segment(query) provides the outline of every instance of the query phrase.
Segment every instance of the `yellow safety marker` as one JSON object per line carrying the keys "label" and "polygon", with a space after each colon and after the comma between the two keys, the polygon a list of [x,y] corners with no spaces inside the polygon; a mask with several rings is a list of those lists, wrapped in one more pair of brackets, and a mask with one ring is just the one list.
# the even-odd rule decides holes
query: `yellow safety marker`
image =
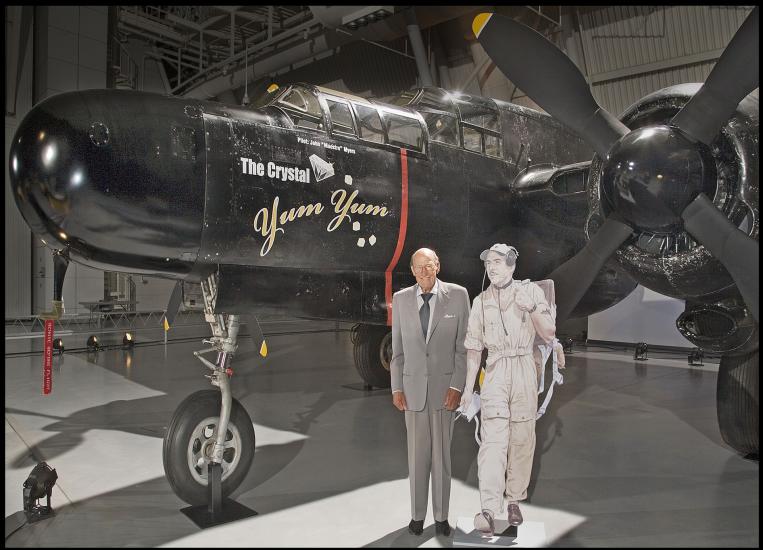
{"label": "yellow safety marker", "polygon": [[163,321],[163,324],[165,332],[169,331],[170,327],[170,326],[167,320],[166,315]]}
{"label": "yellow safety marker", "polygon": [[279,87],[277,84],[273,83],[267,88],[267,92],[269,93],[272,93],[280,88]]}
{"label": "yellow safety marker", "polygon": [[263,340],[260,350],[260,354],[263,358],[267,356],[268,351],[266,342],[267,341]]}
{"label": "yellow safety marker", "polygon": [[472,28],[474,33],[477,38],[493,14],[491,13],[479,13],[474,19],[472,24]]}
{"label": "yellow safety marker", "polygon": [[480,369],[479,382],[480,389],[482,386],[484,381],[485,373],[485,369]]}

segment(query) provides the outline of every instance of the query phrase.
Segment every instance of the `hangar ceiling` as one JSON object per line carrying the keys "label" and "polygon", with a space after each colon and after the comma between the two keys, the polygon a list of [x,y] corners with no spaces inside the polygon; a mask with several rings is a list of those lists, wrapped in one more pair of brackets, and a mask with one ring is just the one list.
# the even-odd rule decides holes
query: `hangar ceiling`
{"label": "hangar ceiling", "polygon": [[[209,99],[233,88],[240,87],[255,74],[266,74],[323,54],[328,55],[339,46],[360,40],[388,48],[384,43],[407,35],[406,13],[408,6],[291,6],[118,6],[117,11],[117,36],[119,40],[137,39],[145,43],[151,56],[160,61],[164,69],[168,89],[171,94]],[[422,30],[447,21],[457,25],[456,39],[463,41],[470,32],[472,16],[480,10],[501,11],[547,34],[558,32],[561,16],[561,6],[525,6],[490,7],[473,6],[431,6],[415,8],[418,23]]]}
{"label": "hangar ceiling", "polygon": [[218,75],[226,75],[244,63],[245,55],[254,56],[308,39],[323,29],[307,6],[119,6],[118,11],[118,34],[122,40],[135,36],[150,45],[153,55],[162,62],[173,94],[180,95],[197,85]]}

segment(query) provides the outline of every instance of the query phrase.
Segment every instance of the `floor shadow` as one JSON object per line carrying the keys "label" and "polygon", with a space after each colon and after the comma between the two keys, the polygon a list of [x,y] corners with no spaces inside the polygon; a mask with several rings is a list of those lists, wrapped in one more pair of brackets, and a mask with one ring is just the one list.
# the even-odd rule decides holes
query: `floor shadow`
{"label": "floor shadow", "polygon": [[444,537],[435,535],[435,526],[433,524],[424,528],[421,535],[416,536],[410,533],[407,525],[363,546],[366,547],[381,547],[390,548],[397,547],[410,548],[420,546],[427,541],[435,537],[444,541],[453,537]]}

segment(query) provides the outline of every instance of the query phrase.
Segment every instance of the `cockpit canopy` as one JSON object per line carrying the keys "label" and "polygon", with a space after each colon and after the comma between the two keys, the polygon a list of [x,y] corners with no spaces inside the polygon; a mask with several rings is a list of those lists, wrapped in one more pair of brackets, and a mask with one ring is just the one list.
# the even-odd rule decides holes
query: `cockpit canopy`
{"label": "cockpit canopy", "polygon": [[392,104],[410,107],[421,113],[427,125],[431,140],[457,146],[492,157],[499,158],[503,157],[502,138],[499,111],[495,103],[487,98],[460,93],[449,92],[443,89],[430,87],[406,91],[390,100]]}
{"label": "cockpit canopy", "polygon": [[383,104],[325,88],[301,84],[294,84],[281,91],[268,104],[277,107],[286,114],[295,127],[327,133],[333,137],[354,138],[378,144],[383,144],[425,153],[426,143],[423,118],[416,111],[407,108]]}
{"label": "cockpit canopy", "polygon": [[287,117],[293,127],[326,133],[334,137],[356,139],[426,153],[428,135],[429,140],[461,148],[495,158],[504,158],[499,110],[494,101],[482,97],[450,92],[432,87],[406,91],[386,102],[371,100],[321,87],[304,84],[293,84],[275,93],[267,105],[278,107]]}

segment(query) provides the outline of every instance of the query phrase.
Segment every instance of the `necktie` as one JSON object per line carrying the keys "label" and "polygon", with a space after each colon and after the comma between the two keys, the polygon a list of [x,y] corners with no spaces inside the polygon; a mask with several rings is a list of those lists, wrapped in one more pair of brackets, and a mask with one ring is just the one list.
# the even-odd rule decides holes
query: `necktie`
{"label": "necktie", "polygon": [[430,300],[433,294],[431,293],[422,293],[421,296],[424,301],[424,303],[420,309],[419,313],[422,330],[425,340],[426,340],[428,325],[429,324],[430,310],[429,300]]}

